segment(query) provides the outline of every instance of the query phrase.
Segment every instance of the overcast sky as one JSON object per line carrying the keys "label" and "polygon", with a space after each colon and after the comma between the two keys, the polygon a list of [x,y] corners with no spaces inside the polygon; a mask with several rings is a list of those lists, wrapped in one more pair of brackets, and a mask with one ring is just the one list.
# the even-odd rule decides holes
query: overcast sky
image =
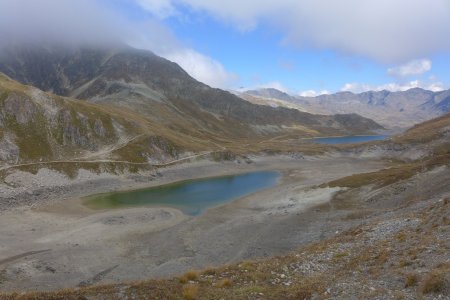
{"label": "overcast sky", "polygon": [[450,0],[318,0],[142,0],[0,0],[0,41],[21,40],[35,40],[52,38],[73,43],[121,40],[136,47],[148,49],[179,64],[195,78],[215,87],[237,89],[272,87],[298,94],[307,95],[341,91],[361,92],[368,90],[404,90],[415,86],[438,91],[450,87]]}

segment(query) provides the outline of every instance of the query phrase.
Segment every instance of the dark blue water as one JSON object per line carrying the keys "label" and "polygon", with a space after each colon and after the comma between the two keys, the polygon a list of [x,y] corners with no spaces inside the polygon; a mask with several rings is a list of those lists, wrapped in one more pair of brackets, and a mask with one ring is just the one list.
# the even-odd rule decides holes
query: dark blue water
{"label": "dark blue water", "polygon": [[316,143],[325,144],[345,144],[360,143],[372,141],[384,140],[388,138],[388,136],[386,135],[374,135],[372,136],[351,136],[335,137],[331,137],[315,138],[312,140]]}
{"label": "dark blue water", "polygon": [[176,208],[182,211],[186,214],[195,216],[200,214],[207,208],[231,201],[257,191],[275,186],[280,178],[280,173],[273,171],[265,171],[238,175],[218,177],[203,179],[186,181],[155,187],[144,189],[125,192],[120,192],[96,195],[86,198],[85,205],[93,209],[102,209],[126,207],[141,206],[163,206]]}

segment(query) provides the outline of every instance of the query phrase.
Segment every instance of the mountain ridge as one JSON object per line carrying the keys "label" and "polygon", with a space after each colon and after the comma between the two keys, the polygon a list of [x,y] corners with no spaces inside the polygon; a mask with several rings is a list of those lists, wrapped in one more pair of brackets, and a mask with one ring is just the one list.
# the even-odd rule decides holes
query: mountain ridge
{"label": "mountain ridge", "polygon": [[[450,90],[435,92],[430,91],[419,88],[414,88],[404,91],[391,92],[386,90],[378,91],[369,91],[360,93],[344,92],[338,92],[334,94],[326,94],[313,97],[292,96],[284,97],[280,101],[288,101],[291,107],[297,106],[297,109],[311,113],[330,114],[354,112],[365,117],[370,118],[388,128],[396,128],[394,127],[406,128],[419,123],[439,116],[449,111],[450,95]],[[247,91],[243,94],[260,97],[264,92]],[[272,95],[277,94],[272,91]]]}
{"label": "mountain ridge", "polygon": [[[280,126],[274,134],[258,133],[259,127],[251,124],[229,124],[225,121],[211,117],[207,120],[212,128],[193,127],[189,120],[178,119],[177,123],[168,124],[142,114],[130,108],[106,104],[102,102],[93,102],[55,95],[20,83],[0,73],[0,172],[4,173],[13,168],[30,169],[35,170],[43,167],[54,168],[63,172],[75,172],[77,168],[97,169],[106,164],[111,172],[120,164],[120,169],[130,169],[154,167],[199,156],[211,156],[216,158],[268,151],[295,151],[300,145],[305,152],[321,152],[320,147],[314,144],[306,145],[298,138],[298,134],[317,135],[317,131],[298,125],[292,128]],[[349,128],[360,121],[360,117],[356,115],[335,115],[335,121]],[[233,131],[222,130],[224,126],[233,127]],[[233,134],[240,128],[246,132]],[[247,136],[247,132],[254,132],[252,136]]]}
{"label": "mountain ridge", "polygon": [[340,121],[332,116],[317,116],[291,109],[253,105],[228,92],[212,88],[195,80],[176,64],[147,51],[130,48],[104,49],[93,48],[67,49],[61,48],[53,49],[30,47],[3,51],[0,57],[0,70],[10,77],[23,83],[30,84],[43,90],[80,99],[86,99],[92,102],[118,105],[138,112],[169,126],[173,126],[181,130],[189,126],[226,135],[252,135],[256,132],[268,135],[291,128],[307,127],[318,134],[325,133],[343,133],[368,132],[382,127],[366,118],[351,116],[353,122],[352,126],[343,125]]}

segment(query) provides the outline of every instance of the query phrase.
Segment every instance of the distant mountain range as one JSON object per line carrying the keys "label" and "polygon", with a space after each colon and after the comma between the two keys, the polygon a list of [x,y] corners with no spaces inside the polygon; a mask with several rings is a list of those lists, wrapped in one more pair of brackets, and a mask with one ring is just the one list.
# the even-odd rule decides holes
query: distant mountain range
{"label": "distant mountain range", "polygon": [[379,91],[372,91],[356,94],[349,92],[342,92],[314,97],[309,97],[293,96],[275,89],[268,89],[250,90],[243,93],[238,93],[240,97],[254,103],[263,104],[271,106],[284,106],[292,108],[296,108],[302,111],[317,114],[335,114],[356,113],[360,115],[374,120],[380,124],[388,128],[406,128],[411,126],[439,116],[450,111],[450,90],[439,92],[433,92],[417,88],[399,92]]}
{"label": "distant mountain range", "polygon": [[[176,64],[147,51],[138,50],[122,45],[112,48],[69,48],[51,45],[16,45],[0,49],[0,72],[5,73],[0,78],[0,142],[2,149],[0,160],[15,163],[47,160],[93,157],[140,162],[151,161],[163,161],[177,158],[184,153],[214,150],[231,150],[246,144],[262,145],[261,142],[280,135],[296,137],[370,133],[383,128],[375,122],[356,114],[316,115],[293,109],[252,104],[228,92],[210,87],[195,80]],[[277,142],[277,150],[281,147]]]}

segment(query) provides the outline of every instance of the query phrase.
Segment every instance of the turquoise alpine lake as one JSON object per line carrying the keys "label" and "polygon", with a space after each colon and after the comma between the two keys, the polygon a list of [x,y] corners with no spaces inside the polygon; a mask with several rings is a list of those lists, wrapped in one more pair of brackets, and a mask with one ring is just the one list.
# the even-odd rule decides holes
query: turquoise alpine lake
{"label": "turquoise alpine lake", "polygon": [[386,135],[370,135],[366,136],[353,136],[331,137],[327,137],[313,138],[314,143],[327,144],[345,144],[360,143],[372,141],[384,140],[388,138],[388,136]]}
{"label": "turquoise alpine lake", "polygon": [[260,190],[269,188],[275,186],[278,182],[280,177],[280,173],[275,171],[262,171],[243,174],[192,180],[183,181],[160,186],[153,187],[137,190],[118,192],[96,195],[85,198],[84,205],[93,209],[104,209],[128,207],[143,206],[147,206],[170,207],[178,209],[188,215],[195,216],[200,214],[206,209],[221,204],[232,201]]}

